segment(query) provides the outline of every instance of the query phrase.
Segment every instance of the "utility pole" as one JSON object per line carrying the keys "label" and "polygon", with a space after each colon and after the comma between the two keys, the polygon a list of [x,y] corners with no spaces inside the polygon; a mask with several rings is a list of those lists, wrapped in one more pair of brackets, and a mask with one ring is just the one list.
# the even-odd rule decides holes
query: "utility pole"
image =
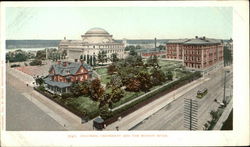
{"label": "utility pole", "polygon": [[196,100],[188,99],[184,99],[184,127],[190,130],[197,130],[197,126],[198,118],[197,120],[198,110],[198,102]]}

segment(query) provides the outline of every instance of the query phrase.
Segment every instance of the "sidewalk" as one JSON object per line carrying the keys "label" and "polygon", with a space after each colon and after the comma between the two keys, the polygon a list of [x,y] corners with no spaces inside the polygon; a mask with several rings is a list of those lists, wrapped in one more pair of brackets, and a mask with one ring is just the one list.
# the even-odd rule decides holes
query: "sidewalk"
{"label": "sidewalk", "polygon": [[219,120],[217,122],[213,129],[214,130],[220,130],[222,128],[223,124],[227,119],[230,113],[233,108],[233,99],[231,99],[231,100],[225,109]]}
{"label": "sidewalk", "polygon": [[148,117],[155,113],[162,108],[187,92],[195,87],[208,80],[210,79],[208,78],[204,78],[206,79],[199,79],[188,84],[177,89],[178,90],[173,91],[158,99],[150,103],[134,112],[126,116],[119,121],[117,121],[107,126],[105,130],[116,130],[117,125],[119,128],[119,130],[128,130],[130,129]]}
{"label": "sidewalk", "polygon": [[[16,87],[13,87],[20,91],[21,90],[22,95],[23,95],[29,100],[33,103],[43,111],[55,120],[61,125],[68,130],[74,131],[79,130],[93,130],[92,125],[93,122],[92,121],[86,122],[88,123],[81,124],[81,118],[72,113],[63,107],[34,90],[33,88],[29,86],[27,87],[21,85],[26,85],[22,83],[28,83],[24,81],[26,80],[22,80],[19,78],[25,79],[22,77],[18,77],[18,75],[14,73],[10,74],[8,70],[7,74],[9,74],[9,78],[13,78],[12,80],[17,82],[17,84],[13,84],[11,85]],[[16,80],[20,80],[20,82],[19,82]]]}

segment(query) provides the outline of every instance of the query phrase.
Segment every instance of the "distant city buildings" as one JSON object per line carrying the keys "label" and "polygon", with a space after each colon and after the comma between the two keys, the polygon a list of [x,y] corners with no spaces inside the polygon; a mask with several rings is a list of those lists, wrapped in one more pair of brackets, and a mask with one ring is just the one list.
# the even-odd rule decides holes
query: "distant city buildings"
{"label": "distant city buildings", "polygon": [[65,93],[69,92],[69,89],[72,83],[74,82],[81,81],[81,82],[89,79],[92,78],[92,68],[87,64],[85,64],[81,62],[64,62],[58,61],[58,63],[51,66],[49,70],[49,75],[45,78],[44,79],[46,89],[54,93]]}
{"label": "distant city buildings", "polygon": [[126,42],[121,42],[115,41],[109,33],[105,30],[101,28],[93,28],[89,30],[82,36],[82,40],[66,40],[66,38],[59,43],[59,50],[66,50],[68,59],[80,59],[80,57],[87,58],[88,55],[91,59],[94,59],[94,57],[97,57],[100,51],[105,51],[107,54],[108,59],[113,53],[117,53],[118,58],[124,58],[124,50],[125,48],[124,43]]}
{"label": "distant city buildings", "polygon": [[167,59],[173,60],[177,60],[182,61],[184,66],[190,69],[198,70],[207,72],[217,67],[223,66],[223,48],[222,41],[217,39],[213,39],[204,37],[200,37],[200,38],[196,36],[194,39],[181,39],[173,40],[169,41],[166,45],[167,51]]}

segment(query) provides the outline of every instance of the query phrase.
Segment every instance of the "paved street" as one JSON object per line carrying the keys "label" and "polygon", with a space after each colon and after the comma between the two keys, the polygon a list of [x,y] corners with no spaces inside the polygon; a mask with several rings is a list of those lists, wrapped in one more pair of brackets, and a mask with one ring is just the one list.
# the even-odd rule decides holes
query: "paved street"
{"label": "paved street", "polygon": [[[167,105],[163,108],[149,117],[132,128],[132,130],[187,130],[183,125],[183,116],[184,108],[183,110],[184,102],[184,98],[192,98],[197,100],[198,102],[198,130],[202,130],[203,125],[210,119],[210,114],[209,114],[211,110],[215,110],[218,108],[219,104],[215,102],[214,101],[215,98],[219,101],[221,102],[223,98],[223,79],[224,75],[222,71],[219,71],[209,76],[211,80],[209,80],[191,90],[171,103]],[[204,98],[200,99],[195,98],[196,94],[197,91],[203,88],[208,88],[208,93]],[[231,74],[229,82],[227,84],[232,83],[232,76]]]}
{"label": "paved street", "polygon": [[[87,123],[81,124],[81,118],[70,112],[61,106],[50,100],[44,96],[37,92],[33,90],[33,88],[29,86],[27,88],[25,80],[26,81],[30,79],[24,76],[19,76],[20,74],[14,70],[7,70],[6,77],[7,82],[6,83],[6,101],[7,122],[6,120],[7,126],[7,130],[16,130],[14,131],[23,130],[27,131],[32,130],[40,131],[38,130],[46,131],[51,130],[49,131],[72,130],[92,130],[92,122],[90,121]],[[19,123],[22,122],[22,124]]]}
{"label": "paved street", "polygon": [[18,91],[8,84],[6,86],[6,130],[9,131],[41,131],[39,130],[46,131],[58,131],[65,130],[65,128],[64,128],[52,118],[45,113],[41,110],[35,105],[26,98]]}

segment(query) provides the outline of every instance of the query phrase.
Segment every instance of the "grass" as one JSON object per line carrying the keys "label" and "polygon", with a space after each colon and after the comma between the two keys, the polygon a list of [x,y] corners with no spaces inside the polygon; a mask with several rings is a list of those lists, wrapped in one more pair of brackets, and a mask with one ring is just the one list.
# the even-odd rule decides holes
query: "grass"
{"label": "grass", "polygon": [[104,75],[107,74],[107,68],[99,68],[97,70],[96,68],[96,72],[100,75]]}
{"label": "grass", "polygon": [[101,78],[101,83],[103,84],[107,84],[110,80],[110,75],[102,75]]}
{"label": "grass", "polygon": [[89,117],[91,118],[97,116],[99,111],[98,107],[99,103],[91,100],[89,97],[79,96],[81,97],[75,98],[69,98],[65,100],[66,105],[72,105],[78,110],[81,112],[86,112]]}
{"label": "grass", "polygon": [[122,97],[120,101],[117,102],[112,105],[113,108],[117,107],[127,102],[132,100],[137,97],[144,94],[144,92],[133,92],[125,91],[124,96],[125,97]]}

